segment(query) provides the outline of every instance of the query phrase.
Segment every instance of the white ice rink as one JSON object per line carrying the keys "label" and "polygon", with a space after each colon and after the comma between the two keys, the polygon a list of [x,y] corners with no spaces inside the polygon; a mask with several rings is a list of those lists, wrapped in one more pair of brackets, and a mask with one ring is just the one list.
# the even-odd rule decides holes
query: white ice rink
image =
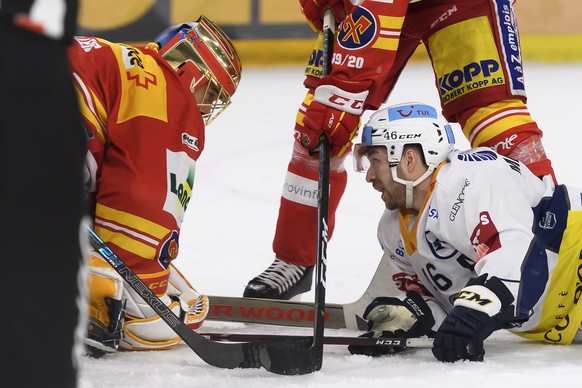
{"label": "white ice rink", "polygon": [[[180,254],[175,263],[200,292],[213,295],[241,296],[246,283],[269,265],[274,258],[271,247],[282,185],[293,142],[292,131],[296,111],[305,94],[301,67],[244,69],[241,83],[231,106],[207,129],[206,148],[198,163],[194,188],[180,239]],[[322,371],[306,376],[277,376],[262,370],[223,370],[207,365],[184,344],[168,351],[119,353],[96,360],[83,357],[80,376],[80,388],[119,387],[159,388],[282,387],[448,387],[558,387],[567,382],[578,388],[582,382],[582,344],[561,347],[526,341],[506,332],[498,332],[486,341],[486,354],[484,363],[462,362],[446,365],[435,360],[429,349],[418,349],[376,359],[350,355],[344,346],[326,346]],[[525,66],[526,85],[529,96],[528,107],[544,132],[544,144],[560,182],[582,187],[582,64],[546,64],[530,63]],[[354,301],[363,293],[381,255],[375,234],[376,225],[384,207],[379,195],[366,183],[363,175],[353,172],[350,158],[347,163],[349,178],[347,189],[337,214],[336,229],[328,248],[327,301],[337,303]],[[433,75],[428,64],[411,64],[404,72],[388,103],[392,104],[414,100],[439,106]],[[216,330],[291,333],[310,333],[298,329],[249,326],[206,321],[204,328]],[[456,126],[457,148],[467,148],[468,144]],[[343,331],[341,335],[354,335],[358,333]],[[312,292],[302,299],[313,300]]]}

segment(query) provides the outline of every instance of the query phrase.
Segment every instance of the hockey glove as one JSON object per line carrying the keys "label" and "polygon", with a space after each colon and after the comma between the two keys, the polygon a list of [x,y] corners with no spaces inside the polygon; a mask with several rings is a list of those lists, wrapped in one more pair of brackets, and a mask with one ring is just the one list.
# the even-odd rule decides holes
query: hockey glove
{"label": "hockey glove", "polygon": [[184,293],[178,297],[172,296],[172,299],[178,298],[181,303],[181,313],[180,318],[193,330],[200,328],[209,311],[209,298],[205,295],[192,295],[193,298],[188,301],[183,300]]}
{"label": "hockey glove", "polygon": [[306,149],[311,150],[317,147],[322,131],[326,134],[332,147],[331,156],[340,156],[350,149],[352,139],[356,136],[360,123],[360,117],[363,111],[364,102],[368,92],[352,93],[344,91],[332,85],[321,85],[315,91],[313,100],[306,109],[303,120],[303,127],[298,127],[296,138]]}
{"label": "hockey glove", "polygon": [[[432,328],[435,322],[430,308],[419,293],[415,292],[408,292],[403,300],[393,297],[379,297],[373,300],[371,304],[367,307],[364,313],[364,319],[368,319],[368,332],[360,337],[393,338],[411,338],[420,337],[424,335],[434,336],[434,332]],[[352,354],[360,354],[375,357],[404,350],[407,347],[397,348],[388,348],[376,346],[362,346],[350,345],[347,350]]]}
{"label": "hockey glove", "polygon": [[325,9],[330,8],[337,23],[339,23],[346,17],[346,6],[351,7],[351,3],[347,0],[344,3],[344,0],[299,0],[302,13],[304,14],[309,24],[314,31],[322,31],[323,29],[322,20]]}
{"label": "hockey glove", "polygon": [[181,310],[180,317],[192,330],[196,330],[201,326],[209,311],[209,300],[207,296],[198,293],[191,285],[173,263],[170,266],[170,275],[168,281],[168,294],[172,300],[179,302]]}
{"label": "hockey glove", "polygon": [[483,361],[485,352],[483,344],[484,340],[494,331],[502,328],[514,319],[514,308],[512,304],[514,297],[504,284],[497,277],[493,277],[484,282],[488,274],[484,274],[473,281],[461,291],[454,303],[454,308],[447,316],[436,333],[432,351],[434,356],[440,361],[447,362],[453,362],[459,360]]}

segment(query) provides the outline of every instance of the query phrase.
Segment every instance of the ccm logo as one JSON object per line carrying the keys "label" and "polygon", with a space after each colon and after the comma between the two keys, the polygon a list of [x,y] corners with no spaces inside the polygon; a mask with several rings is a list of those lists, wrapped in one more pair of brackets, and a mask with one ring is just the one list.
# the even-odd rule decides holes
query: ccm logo
{"label": "ccm logo", "polygon": [[493,302],[490,299],[486,298],[482,298],[480,294],[470,291],[464,290],[459,293],[458,299],[462,299],[473,302],[479,305],[484,306]]}
{"label": "ccm logo", "polygon": [[164,281],[157,282],[153,282],[149,284],[148,288],[151,290],[161,289],[167,287],[167,280],[162,280]]}
{"label": "ccm logo", "polygon": [[363,107],[364,101],[362,100],[347,98],[348,97],[338,95],[334,93],[332,93],[332,94],[328,101],[333,104],[335,105],[342,106],[347,106],[353,109],[358,110],[362,109]]}

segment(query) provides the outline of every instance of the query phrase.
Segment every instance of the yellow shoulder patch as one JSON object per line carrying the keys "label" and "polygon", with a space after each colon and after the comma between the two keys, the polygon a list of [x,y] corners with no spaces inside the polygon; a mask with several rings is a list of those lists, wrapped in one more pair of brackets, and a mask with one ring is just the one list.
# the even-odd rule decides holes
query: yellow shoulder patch
{"label": "yellow shoulder patch", "polygon": [[116,44],[111,47],[118,61],[120,74],[121,90],[121,97],[117,123],[121,123],[129,120],[135,117],[144,116],[167,122],[167,106],[166,83],[165,77],[162,70],[153,57],[146,55],[141,51],[134,47],[120,44]]}

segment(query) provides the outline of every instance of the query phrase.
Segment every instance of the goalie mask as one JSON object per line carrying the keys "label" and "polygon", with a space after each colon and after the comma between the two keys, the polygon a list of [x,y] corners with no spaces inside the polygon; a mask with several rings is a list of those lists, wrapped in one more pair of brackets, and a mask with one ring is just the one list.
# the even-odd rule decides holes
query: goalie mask
{"label": "goalie mask", "polygon": [[218,26],[204,16],[200,16],[196,22],[177,24],[163,31],[155,40],[159,47],[159,52],[175,71],[182,77],[192,93],[196,95],[198,105],[207,126],[231,103],[231,98],[239,84],[242,69],[241,64],[237,51],[228,37]]}
{"label": "goalie mask", "polygon": [[[451,126],[438,115],[434,107],[420,103],[413,102],[393,106],[380,110],[372,115],[362,132],[362,142],[354,146],[354,169],[359,172],[365,172],[369,167],[367,156],[370,147],[381,146],[386,148],[388,161],[392,171],[392,180],[407,186],[407,207],[412,206],[412,188],[424,180],[445,160],[454,148],[454,137]],[[400,162],[405,146],[417,144],[421,147],[425,162],[428,167],[426,172],[414,181],[406,181],[398,177],[397,167]]]}

